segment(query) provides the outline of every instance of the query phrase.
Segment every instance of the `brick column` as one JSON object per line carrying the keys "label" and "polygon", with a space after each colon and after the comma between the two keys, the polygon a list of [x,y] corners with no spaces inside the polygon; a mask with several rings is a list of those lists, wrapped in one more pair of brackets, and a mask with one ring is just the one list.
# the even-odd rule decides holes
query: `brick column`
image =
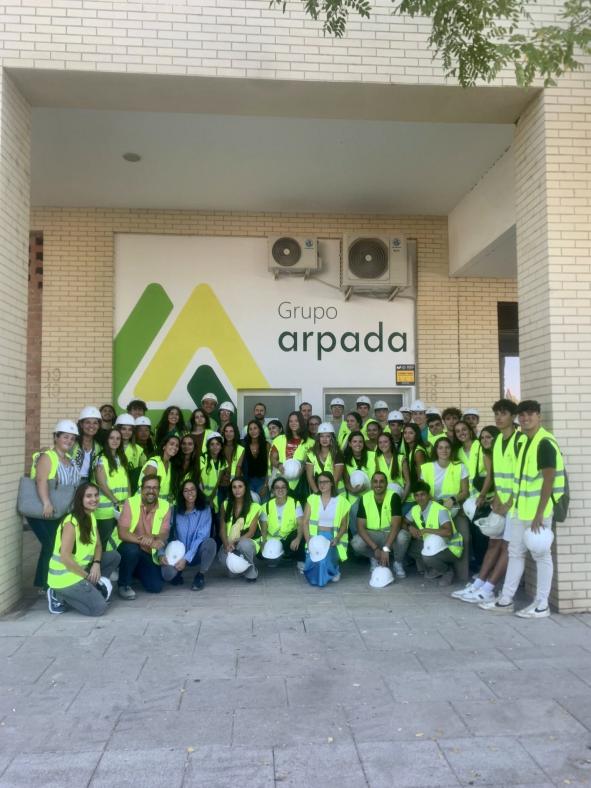
{"label": "brick column", "polygon": [[25,436],[27,293],[30,187],[30,108],[5,71],[0,71],[0,364],[2,371],[0,378],[0,542],[0,612],[6,611],[18,601],[21,593],[22,565],[22,527],[15,508],[18,481],[23,472]]}
{"label": "brick column", "polygon": [[557,525],[555,547],[555,577],[552,601],[563,612],[591,610],[591,511],[588,506],[591,495],[591,260],[591,149],[589,145],[591,102],[588,71],[561,81],[560,88],[544,91],[530,105],[519,120],[515,139],[518,281],[520,320],[520,349],[523,398],[536,398],[542,403],[544,424],[554,432],[565,455],[571,490],[570,516],[565,523]]}

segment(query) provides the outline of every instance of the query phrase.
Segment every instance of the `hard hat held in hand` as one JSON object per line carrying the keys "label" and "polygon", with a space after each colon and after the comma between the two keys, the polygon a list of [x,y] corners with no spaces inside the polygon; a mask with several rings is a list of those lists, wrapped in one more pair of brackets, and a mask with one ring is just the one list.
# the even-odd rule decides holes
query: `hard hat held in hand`
{"label": "hard hat held in hand", "polygon": [[184,544],[178,540],[173,540],[167,544],[165,551],[165,556],[167,561],[170,566],[175,566],[177,562],[183,559],[186,552]]}
{"label": "hard hat held in hand", "polygon": [[105,601],[109,601],[112,593],[112,584],[110,579],[106,577],[101,576],[98,581],[96,587],[105,599]]}
{"label": "hard hat held in hand", "polygon": [[283,464],[284,472],[284,476],[286,480],[291,481],[298,479],[301,474],[302,470],[302,465],[300,461],[295,459],[285,460],[287,461]]}
{"label": "hard hat held in hand", "polygon": [[308,549],[310,557],[313,562],[318,562],[323,560],[328,554],[330,547],[330,540],[318,535],[311,538],[308,545]]}
{"label": "hard hat held in hand", "polygon": [[425,537],[421,554],[424,556],[433,556],[447,549],[447,543],[444,538],[443,538],[437,534],[430,534]]}
{"label": "hard hat held in hand", "polygon": [[234,574],[243,574],[250,566],[249,562],[241,555],[235,552],[229,552],[226,558],[226,565],[229,571]]}
{"label": "hard hat held in hand", "polygon": [[267,559],[277,559],[281,557],[284,552],[282,544],[280,540],[281,539],[271,538],[265,544],[262,551],[262,556]]}
{"label": "hard hat held in hand", "polygon": [[393,583],[394,583],[394,576],[392,572],[388,567],[380,566],[374,568],[371,574],[369,584],[373,588],[383,588]]}
{"label": "hard hat held in hand", "polygon": [[523,536],[523,540],[526,547],[533,555],[542,555],[548,552],[554,540],[554,534],[551,528],[542,527],[538,532],[534,532],[529,528],[525,529]]}
{"label": "hard hat held in hand", "polygon": [[477,496],[472,496],[465,501],[463,505],[463,509],[464,513],[469,520],[472,521],[476,513],[477,507]]}
{"label": "hard hat held in hand", "polygon": [[368,475],[363,471],[358,469],[352,472],[349,477],[351,485],[355,488],[360,487],[365,490],[369,489],[370,485],[370,481]]}
{"label": "hard hat held in hand", "polygon": [[474,522],[480,529],[483,534],[489,537],[498,537],[503,534],[505,527],[505,517],[491,511],[487,517],[479,518]]}

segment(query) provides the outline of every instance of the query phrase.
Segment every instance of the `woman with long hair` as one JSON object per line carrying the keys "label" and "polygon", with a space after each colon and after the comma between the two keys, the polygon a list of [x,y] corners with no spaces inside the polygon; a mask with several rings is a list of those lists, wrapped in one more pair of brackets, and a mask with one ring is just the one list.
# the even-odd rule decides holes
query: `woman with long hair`
{"label": "woman with long hair", "polygon": [[350,436],[352,432],[361,432],[363,424],[363,421],[359,413],[355,411],[350,411],[345,417],[339,429],[339,433],[337,439],[339,447],[343,452],[347,445]]}
{"label": "woman with long hair", "polygon": [[131,494],[135,494],[141,468],[145,463],[147,458],[142,447],[137,442],[135,434],[135,418],[126,413],[118,415],[114,426],[121,432],[121,445],[124,453],[127,459],[128,467],[128,471]]}
{"label": "woman with long hair", "polygon": [[80,413],[78,423],[79,435],[73,448],[71,456],[74,463],[78,469],[79,477],[81,482],[88,481],[92,474],[95,461],[102,448],[97,436],[101,422],[101,415],[99,410],[93,406],[85,406]]}
{"label": "woman with long hair", "polygon": [[97,486],[91,483],[83,483],[77,488],[73,502],[72,512],[63,519],[57,531],[52,555],[49,564],[48,582],[49,586],[47,594],[50,614],[61,614],[71,607],[83,615],[98,616],[103,614],[107,607],[105,596],[97,586],[103,587],[101,575],[107,578],[119,566],[120,556],[116,551],[103,552],[96,524],[95,513],[99,500],[99,491]]}
{"label": "woman with long hair", "polygon": [[35,480],[37,493],[42,504],[42,518],[27,517],[27,522],[40,543],[41,547],[35,574],[34,585],[42,589],[47,589],[48,566],[60,520],[56,517],[49,493],[49,481],[56,479],[59,485],[77,485],[79,481],[79,470],[69,455],[75,446],[78,435],[78,427],[72,420],[60,420],[55,427],[53,435],[53,448],[34,453],[30,476]]}
{"label": "woman with long hair", "polygon": [[322,471],[317,477],[316,481],[320,494],[312,494],[308,497],[304,511],[303,526],[304,536],[308,549],[312,538],[323,538],[329,541],[328,551],[323,559],[315,560],[308,550],[303,572],[310,585],[323,587],[330,582],[338,582],[340,578],[340,562],[347,560],[348,533],[347,534],[350,505],[345,496],[337,494],[334,478],[330,472]]}
{"label": "woman with long hair", "polygon": [[403,517],[414,506],[415,502],[413,490],[416,484],[421,479],[421,468],[424,463],[428,461],[429,455],[429,447],[424,443],[420,429],[415,423],[411,422],[405,425],[402,432],[403,439],[402,452],[406,458],[409,471],[410,486],[410,490],[402,507]]}
{"label": "woman with long hair", "polygon": [[269,446],[259,422],[254,419],[248,422],[245,437],[243,441],[244,451],[242,466],[242,472],[249,489],[260,496],[261,502],[267,498],[268,488],[269,460]]}
{"label": "woman with long hair", "polygon": [[398,452],[391,433],[382,433],[377,440],[376,459],[376,470],[379,470],[385,474],[388,480],[388,488],[398,493],[402,501],[404,502],[410,490],[410,475],[407,461],[403,454]]}
{"label": "woman with long hair", "polygon": [[351,476],[355,471],[362,471],[367,477],[369,484],[375,470],[375,452],[368,450],[363,433],[359,431],[350,432],[347,446],[344,453],[344,468],[343,475],[347,498],[351,506],[349,521],[349,528],[352,535],[357,534],[357,512],[361,495],[370,488],[362,485],[352,485]]}
{"label": "woman with long hair", "polygon": [[139,480],[140,487],[144,476],[156,476],[160,478],[160,487],[159,498],[166,500],[170,503],[174,502],[179,480],[178,456],[180,447],[180,438],[176,435],[169,435],[164,441],[158,454],[148,459],[142,469]]}
{"label": "woman with long hair", "polygon": [[179,461],[179,476],[181,484],[187,480],[191,480],[198,484],[200,470],[199,459],[197,455],[195,439],[192,434],[188,433],[183,435],[180,442]]}
{"label": "woman with long hair", "polygon": [[101,542],[104,550],[108,550],[108,543],[119,516],[123,503],[131,494],[129,475],[129,464],[122,445],[122,437],[118,427],[108,430],[103,448],[97,459],[94,470],[94,480],[99,489],[99,502],[95,513]]}
{"label": "woman with long hair", "polygon": [[220,521],[220,534],[222,545],[218,553],[218,560],[227,567],[226,560],[229,553],[235,552],[243,557],[249,564],[248,568],[241,574],[247,582],[255,582],[258,576],[258,571],[255,565],[255,556],[259,549],[258,541],[255,537],[259,531],[259,519],[261,506],[253,501],[250,492],[243,479],[235,478],[231,482],[227,501],[221,510]]}
{"label": "woman with long hair", "polygon": [[486,480],[488,488],[492,482],[492,475],[486,472],[484,457],[481,445],[472,427],[465,420],[459,420],[454,427],[453,455],[455,459],[463,463],[468,470],[469,486],[469,496],[478,496]]}
{"label": "woman with long hair", "polygon": [[155,439],[158,446],[162,445],[166,436],[172,434],[180,437],[186,430],[184,418],[182,411],[178,406],[172,405],[165,409],[157,426]]}
{"label": "woman with long hair", "polygon": [[378,421],[374,419],[368,419],[364,426],[366,436],[366,444],[369,450],[376,451],[379,436],[382,434],[382,428]]}
{"label": "woman with long hair", "polygon": [[217,513],[219,509],[217,492],[220,478],[227,467],[227,463],[223,453],[223,440],[221,435],[216,432],[212,432],[207,439],[204,453],[202,453],[200,460],[200,486],[213,511]]}
{"label": "woman with long hair", "polygon": [[321,423],[318,429],[316,438],[313,446],[307,455],[306,464],[306,474],[310,491],[317,494],[319,490],[316,481],[316,476],[323,471],[328,471],[332,473],[338,494],[345,492],[345,486],[342,480],[344,462],[342,454],[338,448],[333,425],[329,423]]}
{"label": "woman with long hair", "polygon": [[215,557],[216,551],[215,539],[211,538],[212,526],[212,515],[210,506],[205,496],[192,479],[188,477],[181,484],[177,500],[171,516],[171,525],[169,541],[179,540],[185,547],[185,556],[173,565],[167,564],[162,566],[162,578],[174,585],[183,585],[183,572],[188,566],[198,568],[193,580],[192,590],[201,591],[205,584],[205,574],[209,569]]}
{"label": "woman with long hair", "polygon": [[[302,474],[304,470],[307,454],[314,442],[309,439],[304,419],[299,411],[292,411],[288,416],[285,433],[276,437],[273,441],[270,452],[270,460],[272,468],[277,470],[279,474],[284,475],[284,463],[290,459],[297,459],[302,465]],[[300,476],[299,478],[290,480],[289,485],[292,491],[300,501],[307,492],[305,477]]]}
{"label": "woman with long hair", "polygon": [[190,434],[195,438],[196,452],[199,458],[205,453],[207,440],[215,431],[211,428],[210,417],[202,408],[198,407],[193,410],[190,420],[189,426]]}
{"label": "woman with long hair", "polygon": [[300,561],[303,570],[305,555],[305,543],[303,537],[303,509],[301,505],[289,492],[288,481],[278,475],[271,484],[271,498],[262,507],[259,520],[261,531],[261,548],[269,539],[277,539],[281,541],[285,557]]}

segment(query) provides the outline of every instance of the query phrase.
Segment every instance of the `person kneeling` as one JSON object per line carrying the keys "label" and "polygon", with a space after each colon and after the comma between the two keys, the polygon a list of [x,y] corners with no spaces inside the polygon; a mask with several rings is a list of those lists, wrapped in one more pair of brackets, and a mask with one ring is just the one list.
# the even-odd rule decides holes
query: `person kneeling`
{"label": "person kneeling", "polygon": [[140,492],[125,501],[118,523],[118,534],[121,542],[118,548],[121,555],[118,584],[120,598],[127,600],[134,600],[136,595],[131,586],[132,579],[135,575],[148,593],[161,593],[164,583],[161,572],[161,565],[166,565],[166,558],[161,554],[168,540],[170,517],[170,506],[166,500],[159,498],[160,480],[158,476],[149,475],[142,478]]}
{"label": "person kneeling", "polygon": [[[243,480],[235,477],[231,482],[228,499],[221,511],[220,532],[222,543],[218,553],[218,560],[225,565],[230,575],[243,575],[247,582],[255,582],[258,576],[258,571],[255,565],[255,556],[259,549],[259,543],[255,538],[258,528],[261,506],[253,501],[251,494]],[[244,560],[236,562],[230,557],[232,553]]]}
{"label": "person kneeling", "polygon": [[388,489],[388,480],[384,472],[378,471],[373,474],[371,481],[371,491],[365,493],[361,498],[357,515],[357,532],[350,543],[355,553],[369,558],[371,571],[379,565],[389,567],[392,551],[396,552],[395,544],[401,528],[402,519],[401,515],[402,509],[401,499],[397,492]]}
{"label": "person kneeling", "polygon": [[215,557],[216,551],[215,539],[211,538],[212,516],[209,504],[204,494],[192,480],[185,480],[181,486],[177,503],[172,512],[172,519],[170,541],[179,540],[185,548],[185,555],[173,565],[167,564],[162,566],[162,577],[166,581],[178,586],[183,583],[182,573],[187,566],[197,567],[191,590],[201,590],[205,584],[204,573],[208,571]]}
{"label": "person kneeling", "polygon": [[422,562],[427,570],[427,578],[432,579],[440,578],[439,586],[450,585],[453,581],[455,568],[463,553],[463,542],[461,534],[457,531],[447,508],[432,499],[430,486],[425,482],[417,482],[413,492],[417,503],[407,515],[408,527],[411,538],[409,553],[418,563]]}
{"label": "person kneeling", "polygon": [[62,614],[69,606],[84,615],[99,616],[105,612],[111,589],[109,575],[118,567],[120,559],[119,554],[111,551],[103,553],[96,522],[95,513],[99,500],[99,490],[94,484],[84,483],[77,488],[74,497],[72,514],[66,515],[57,531],[53,552],[49,564],[48,583],[49,587],[47,592],[49,611],[53,614]]}

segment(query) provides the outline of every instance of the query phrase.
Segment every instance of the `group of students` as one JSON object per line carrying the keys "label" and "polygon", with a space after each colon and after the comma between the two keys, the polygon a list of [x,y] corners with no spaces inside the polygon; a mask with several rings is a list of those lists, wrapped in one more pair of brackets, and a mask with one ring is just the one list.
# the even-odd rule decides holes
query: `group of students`
{"label": "group of students", "polygon": [[[31,472],[43,505],[43,519],[28,519],[42,546],[34,583],[47,591],[50,612],[58,614],[71,607],[90,616],[104,613],[114,579],[120,599],[135,599],[134,578],[150,593],[159,593],[166,583],[182,585],[186,568],[194,568],[191,589],[200,591],[216,556],[229,575],[255,583],[261,564],[273,566],[291,559],[310,584],[321,587],[340,579],[343,562],[352,557],[369,559],[370,585],[379,589],[405,577],[408,566],[443,587],[458,581],[467,584],[451,596],[497,613],[514,612],[513,599],[524,571],[528,548],[537,565],[537,592],[532,604],[516,614],[528,618],[546,618],[553,568],[551,552],[553,507],[565,492],[564,462],[555,438],[541,426],[540,404],[530,399],[518,405],[504,398],[493,404],[494,423],[479,429],[479,411],[448,408],[441,412],[417,400],[408,408],[391,411],[383,400],[373,404],[367,396],[358,397],[355,410],[345,414],[345,401],[337,397],[330,402],[331,419],[316,417],[309,402],[288,415],[285,426],[277,419],[267,419],[264,402],[255,404],[252,419],[239,431],[233,405],[207,393],[186,423],[181,407],[169,406],[153,430],[145,402],[134,400],[119,417],[111,405],[83,408],[77,422],[62,420],[56,424],[53,447],[35,454]],[[77,485],[70,515],[54,519],[47,482],[57,477],[60,483]],[[493,593],[505,579],[498,598]]]}

